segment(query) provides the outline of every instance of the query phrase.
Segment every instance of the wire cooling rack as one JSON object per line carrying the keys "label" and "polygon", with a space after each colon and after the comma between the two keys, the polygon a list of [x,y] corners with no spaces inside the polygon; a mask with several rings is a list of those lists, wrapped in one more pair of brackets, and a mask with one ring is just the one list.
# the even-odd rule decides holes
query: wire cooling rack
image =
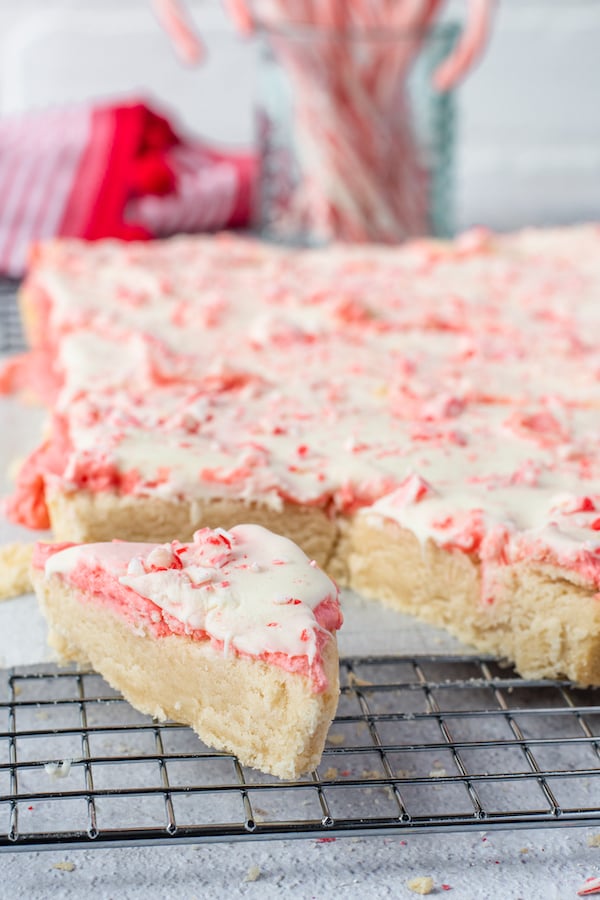
{"label": "wire cooling rack", "polygon": [[286,837],[331,839],[337,836],[600,824],[600,690],[580,690],[565,682],[527,681],[490,659],[467,657],[421,656],[350,658],[341,662],[342,690],[339,707],[319,769],[295,782],[284,782],[242,766],[234,756],[206,749],[190,729],[174,723],[159,723],[136,712],[95,673],[51,667],[19,668],[1,674],[0,692],[0,849],[130,845]]}
{"label": "wire cooling rack", "polygon": [[24,343],[18,308],[16,301],[16,294],[18,287],[18,281],[0,278],[0,353],[20,351],[24,349]]}

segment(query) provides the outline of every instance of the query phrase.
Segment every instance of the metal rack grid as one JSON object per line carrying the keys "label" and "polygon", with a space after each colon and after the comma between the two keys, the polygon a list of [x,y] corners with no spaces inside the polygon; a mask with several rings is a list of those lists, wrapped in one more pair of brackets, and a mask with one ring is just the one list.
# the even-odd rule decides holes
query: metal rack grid
{"label": "metal rack grid", "polygon": [[16,301],[16,294],[18,287],[18,281],[0,278],[0,353],[14,352],[24,350],[24,344],[23,336],[18,308]]}
{"label": "metal rack grid", "polygon": [[0,692],[0,849],[130,845],[285,837],[330,839],[339,836],[600,824],[600,691],[578,689],[565,682],[521,680],[513,671],[485,658],[446,656],[348,658],[341,662],[342,690],[339,707],[319,769],[295,782],[284,782],[242,766],[234,756],[206,749],[189,728],[169,722],[160,724],[136,712],[95,673],[49,666],[17,669],[4,673]]}

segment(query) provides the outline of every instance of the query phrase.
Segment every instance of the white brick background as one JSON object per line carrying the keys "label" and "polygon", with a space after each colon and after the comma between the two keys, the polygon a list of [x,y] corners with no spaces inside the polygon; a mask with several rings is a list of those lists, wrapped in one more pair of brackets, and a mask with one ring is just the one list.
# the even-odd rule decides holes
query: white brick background
{"label": "white brick background", "polygon": [[459,161],[459,198],[461,222],[481,221],[501,228],[527,223],[567,222],[600,217],[600,3],[596,0],[505,0],[500,4],[493,38],[481,66],[460,92],[461,130]]}
{"label": "white brick background", "polygon": [[[481,65],[459,94],[460,124],[457,160],[457,201],[459,226],[480,222],[503,229],[529,223],[564,222],[600,217],[600,0],[503,0],[499,7],[493,39]],[[176,108],[185,124],[224,143],[243,144],[251,141],[255,59],[252,47],[238,40],[228,27],[216,0],[189,0],[195,19],[209,37],[208,61],[201,69],[186,69],[178,63],[145,0],[14,0],[0,0],[0,112],[95,96],[109,96],[144,92]]]}

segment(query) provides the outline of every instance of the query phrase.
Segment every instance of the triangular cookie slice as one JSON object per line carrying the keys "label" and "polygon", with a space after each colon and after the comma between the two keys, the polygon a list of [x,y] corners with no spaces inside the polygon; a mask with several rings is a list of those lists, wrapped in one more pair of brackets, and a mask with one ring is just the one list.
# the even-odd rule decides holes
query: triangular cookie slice
{"label": "triangular cookie slice", "polygon": [[240,525],[229,530],[204,528],[195,534],[193,542],[158,545],[117,542],[74,545],[38,544],[33,559],[33,582],[50,627],[50,642],[63,659],[89,663],[137,709],[161,719],[169,718],[190,725],[207,745],[236,754],[242,763],[290,780],[315,767],[320,760],[328,728],[335,712],[339,691],[336,631],[342,623],[337,587],[293,542],[256,525]]}

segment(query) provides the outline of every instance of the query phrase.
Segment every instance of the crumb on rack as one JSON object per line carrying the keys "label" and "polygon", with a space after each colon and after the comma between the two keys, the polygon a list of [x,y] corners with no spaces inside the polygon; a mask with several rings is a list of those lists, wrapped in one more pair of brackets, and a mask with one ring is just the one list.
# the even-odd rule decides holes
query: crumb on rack
{"label": "crumb on rack", "polygon": [[10,599],[31,591],[32,589],[29,573],[33,549],[33,545],[21,542],[14,542],[0,546],[0,600]]}
{"label": "crumb on rack", "polygon": [[61,762],[49,762],[44,765],[44,769],[49,776],[54,779],[59,779],[66,778],[70,773],[73,760],[71,759],[65,759]]}
{"label": "crumb on rack", "polygon": [[330,733],[327,737],[327,742],[334,745],[339,745],[345,742],[345,737],[343,734],[335,733]]}
{"label": "crumb on rack", "polygon": [[354,672],[350,671],[347,677],[348,686],[371,686],[373,683],[367,680],[359,678]]}
{"label": "crumb on rack", "polygon": [[410,879],[407,883],[407,887],[414,893],[422,895],[428,895],[433,891],[434,883],[432,876],[421,876]]}

